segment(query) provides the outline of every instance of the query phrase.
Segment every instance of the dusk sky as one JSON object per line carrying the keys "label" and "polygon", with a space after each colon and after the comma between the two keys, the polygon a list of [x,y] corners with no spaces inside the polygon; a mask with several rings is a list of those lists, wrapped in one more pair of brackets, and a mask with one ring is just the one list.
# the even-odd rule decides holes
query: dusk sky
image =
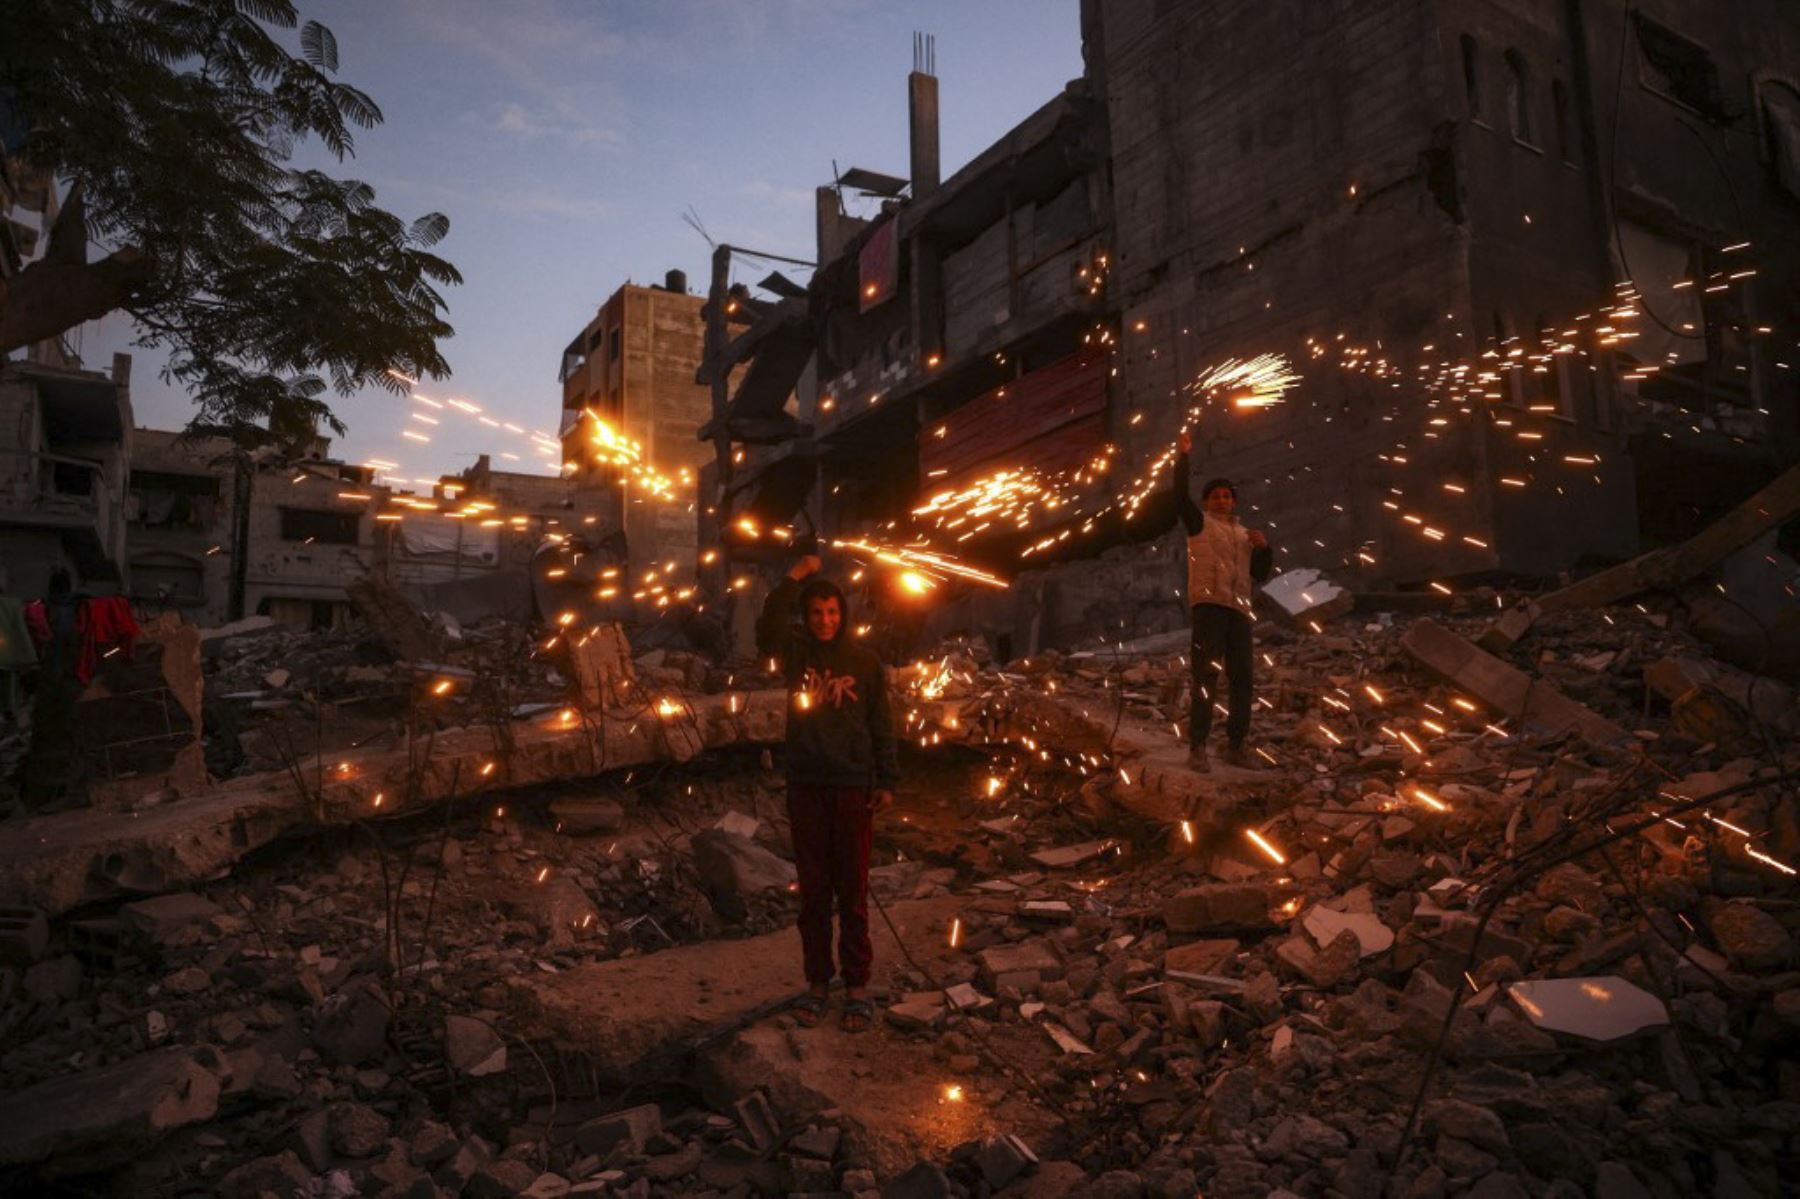
{"label": "dusk sky", "polygon": [[[706,286],[709,248],[680,216],[692,206],[714,239],[809,259],[813,252],[812,188],[830,181],[833,162],[907,175],[906,86],[914,29],[936,34],[945,178],[1081,73],[1078,0],[996,0],[899,4],[843,0],[300,0],[301,16],[325,21],[339,40],[340,77],[369,93],[385,113],[384,125],[358,136],[356,157],[335,170],[372,183],[383,206],[408,219],[436,209],[451,217],[451,233],[439,249],[466,277],[447,297],[456,336],[443,346],[454,377],[422,391],[469,398],[500,418],[554,432],[560,408],[559,353],[618,285],[658,282],[672,266],[687,270],[693,291]],[[332,401],[350,431],[332,452],[353,462],[379,456],[402,464],[405,478],[461,470],[486,450],[503,469],[532,469],[529,447],[470,421],[445,420],[427,446],[400,439],[408,401],[372,391]],[[132,394],[138,425],[177,428],[192,415],[188,397],[160,380],[161,354],[136,350]],[[116,315],[82,330],[79,349],[89,366],[104,369],[113,350],[130,349],[130,322]]]}

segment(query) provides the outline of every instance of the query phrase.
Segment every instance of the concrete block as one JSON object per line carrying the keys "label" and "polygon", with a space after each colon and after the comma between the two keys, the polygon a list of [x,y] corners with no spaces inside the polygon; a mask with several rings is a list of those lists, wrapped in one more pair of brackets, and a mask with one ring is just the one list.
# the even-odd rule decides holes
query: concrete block
{"label": "concrete block", "polygon": [[157,896],[125,905],[121,911],[126,920],[158,943],[166,943],[179,933],[192,926],[206,923],[224,912],[217,905],[201,896],[191,893],[176,893]]}
{"label": "concrete block", "polygon": [[65,1158],[73,1171],[88,1172],[128,1159],[175,1129],[211,1119],[217,1110],[222,1075],[228,1067],[221,1056],[208,1046],[188,1046],[157,1051],[97,1070],[51,1079],[0,1098],[0,1165],[19,1165]]}
{"label": "concrete block", "polygon": [[1260,930],[1274,927],[1267,891],[1259,885],[1219,883],[1186,888],[1164,902],[1163,913],[1166,927],[1172,933],[1197,933],[1215,930]]}
{"label": "concrete block", "polygon": [[645,1104],[589,1120],[576,1128],[572,1140],[582,1152],[604,1157],[619,1143],[629,1144],[633,1151],[641,1153],[647,1140],[661,1130],[661,1113],[656,1104]]}

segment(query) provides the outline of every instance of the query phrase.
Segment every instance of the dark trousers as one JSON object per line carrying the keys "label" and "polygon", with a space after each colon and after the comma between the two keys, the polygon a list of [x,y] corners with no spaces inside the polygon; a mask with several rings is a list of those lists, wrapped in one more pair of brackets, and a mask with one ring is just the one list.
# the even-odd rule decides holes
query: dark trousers
{"label": "dark trousers", "polygon": [[868,873],[872,835],[869,789],[789,784],[787,804],[798,875],[800,906],[798,921],[807,984],[822,988],[833,979],[832,911],[835,898],[839,924],[838,959],[846,987],[862,987],[868,984],[873,956],[867,907]]}
{"label": "dark trousers", "polygon": [[1227,736],[1232,746],[1240,745],[1249,731],[1252,700],[1252,623],[1247,614],[1216,604],[1197,604],[1192,607],[1191,688],[1189,745],[1202,746],[1211,730],[1219,669],[1222,663],[1229,681]]}

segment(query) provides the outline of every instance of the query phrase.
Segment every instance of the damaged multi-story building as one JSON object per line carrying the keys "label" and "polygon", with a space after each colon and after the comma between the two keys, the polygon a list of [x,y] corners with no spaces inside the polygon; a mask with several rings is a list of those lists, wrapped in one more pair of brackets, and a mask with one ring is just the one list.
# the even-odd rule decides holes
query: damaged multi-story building
{"label": "damaged multi-story building", "polygon": [[388,552],[383,506],[390,489],[373,485],[374,469],[330,458],[328,439],[315,438],[295,456],[238,452],[227,438],[164,430],[136,429],[126,508],[130,565],[129,594],[142,611],[180,611],[191,624],[213,625],[250,615],[264,615],[286,624],[315,628],[341,627],[351,616],[347,585],[385,568]]}
{"label": "damaged multi-story building", "polygon": [[[130,355],[114,355],[110,374],[85,370],[65,340],[51,339],[32,344],[0,366],[0,594],[41,597],[54,573],[66,573],[73,588],[111,592],[124,580],[126,462],[131,448]],[[9,127],[0,150],[0,281],[12,277],[46,252],[60,209],[53,178],[14,155],[14,130]]]}
{"label": "damaged multi-story building", "polygon": [[624,529],[635,574],[669,560],[691,564],[696,552],[694,512],[687,505],[670,505],[632,491],[630,473],[595,463],[594,425],[587,412],[638,446],[642,460],[671,475],[697,469],[707,454],[695,437],[710,411],[707,390],[694,382],[703,347],[702,297],[689,294],[685,272],[671,269],[660,287],[627,283],[616,290],[564,351],[559,376],[563,391],[561,429],[565,469],[594,498],[583,502],[584,511],[602,505],[602,523],[608,531]]}
{"label": "damaged multi-story building", "polygon": [[[742,386],[719,394],[714,464],[703,478],[703,539],[801,514],[825,532],[907,526],[910,511],[929,495],[1010,466],[1068,475],[1111,445],[1111,488],[1148,471],[1188,414],[1193,380],[1222,360],[1282,353],[1303,377],[1279,405],[1201,413],[1193,472],[1237,479],[1252,522],[1269,530],[1282,566],[1318,565],[1368,589],[1477,577],[1553,577],[1688,533],[1772,477],[1800,443],[1793,364],[1800,195],[1800,13],[1774,2],[1733,5],[1395,0],[1352,6],[1127,0],[1082,5],[1083,76],[940,184],[935,81],[925,63],[911,75],[912,178],[850,171],[819,193],[818,267],[803,298],[732,299],[715,270],[719,364],[748,365]],[[1021,650],[1070,636],[1171,627],[1180,620],[1178,553],[1166,499],[1022,565],[1018,530],[1002,526],[940,547],[1006,571],[1062,560],[964,614]],[[883,199],[868,221],[843,216],[846,188]],[[783,366],[775,386],[752,387],[764,354]],[[1096,560],[1121,542],[1134,569]]]}

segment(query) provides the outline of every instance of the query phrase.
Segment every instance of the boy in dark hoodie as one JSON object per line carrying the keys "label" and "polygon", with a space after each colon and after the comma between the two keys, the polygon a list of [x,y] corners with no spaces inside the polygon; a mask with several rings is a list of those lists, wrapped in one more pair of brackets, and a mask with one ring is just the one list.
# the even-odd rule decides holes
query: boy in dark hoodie
{"label": "boy in dark hoodie", "polygon": [[[795,1007],[798,1020],[810,1028],[823,1017],[833,973],[831,914],[835,897],[839,922],[838,959],[847,990],[841,1026],[859,1032],[871,1024],[873,1010],[865,994],[873,961],[867,909],[868,871],[874,814],[892,804],[898,780],[897,748],[885,675],[877,655],[847,641],[849,622],[845,598],[835,583],[814,576],[822,566],[819,557],[804,555],[767,599],[756,628],[759,653],[776,661],[790,691],[786,741],[789,819],[798,870],[800,901],[799,925],[808,991]],[[797,604],[804,624],[796,629],[792,620]]]}

